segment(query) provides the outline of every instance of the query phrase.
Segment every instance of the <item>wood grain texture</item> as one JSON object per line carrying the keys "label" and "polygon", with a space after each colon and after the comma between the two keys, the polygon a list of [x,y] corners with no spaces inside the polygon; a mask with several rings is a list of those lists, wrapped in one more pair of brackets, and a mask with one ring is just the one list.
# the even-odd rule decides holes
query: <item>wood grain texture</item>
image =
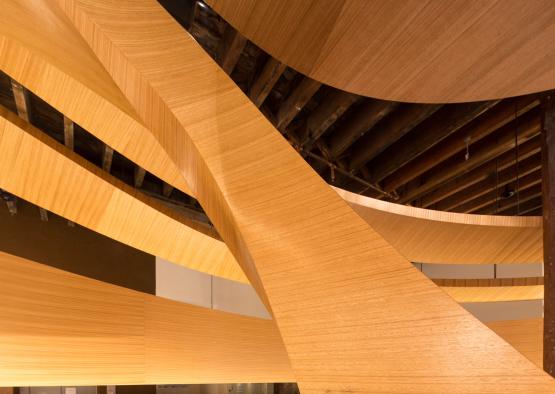
{"label": "wood grain texture", "polygon": [[236,315],[172,301],[90,279],[0,252],[0,273],[3,282],[0,291],[0,386],[57,386],[119,384],[270,382],[293,381],[292,371],[278,331],[273,321]]}
{"label": "wood grain texture", "polygon": [[96,167],[0,106],[0,188],[92,230],[149,253],[190,268],[235,280],[247,281],[244,275],[224,243],[214,238],[208,228],[166,208],[152,198],[147,197]]}
{"label": "wood grain texture", "polygon": [[212,8],[250,40],[287,65],[314,79],[343,90],[371,97],[396,101],[438,103],[474,101],[514,96],[551,89],[555,86],[555,59],[547,55],[555,50],[555,43],[551,38],[555,33],[555,4],[549,0],[534,0],[523,2],[519,0],[493,1],[465,0],[447,1],[389,1],[325,0],[299,1],[207,0]]}
{"label": "wood grain texture", "polygon": [[59,9],[49,7],[49,0],[4,0],[0,12],[0,69],[38,96],[111,147],[166,182],[190,195],[190,189],[176,167],[162,150],[160,145],[146,129],[106,71]]}
{"label": "wood grain texture", "polygon": [[[160,176],[160,169],[176,168],[165,151],[158,149],[159,145],[144,128],[139,121],[125,114],[134,113],[94,55],[82,48],[85,44],[64,18],[55,10],[44,9],[45,5],[32,7],[28,1],[7,0],[5,11],[0,13],[3,22],[0,26],[0,31],[7,45],[0,47],[7,51],[5,56],[0,56],[0,68],[21,78],[28,88],[58,109],[95,122],[89,131],[108,144],[114,143],[114,138],[122,137],[121,129],[143,128],[141,132],[149,135],[144,138],[138,133],[136,139],[129,139],[124,145],[145,153],[152,160],[147,163],[147,170]],[[474,222],[480,226],[469,228],[465,233],[473,236],[458,247],[452,244],[459,241],[449,238],[460,230],[460,226],[449,224],[454,216],[457,223],[459,216],[450,214],[444,215],[429,211],[423,212],[422,216],[434,218],[433,223],[444,221],[445,225],[438,224],[439,229],[452,228],[448,231],[419,231],[417,239],[408,232],[395,243],[398,230],[410,228],[422,222],[405,216],[389,215],[386,219],[372,224],[372,218],[361,207],[354,209],[366,220],[377,229],[386,226],[390,227],[389,233],[394,232],[395,238],[387,235],[385,229],[380,233],[411,261],[446,263],[476,263],[475,258],[487,263],[522,262],[541,262],[541,243],[536,243],[536,238],[530,235],[536,227],[536,219],[502,219],[466,216],[464,220],[469,226]],[[379,203],[383,210],[380,217],[401,208],[385,203]],[[47,29],[40,35],[34,30],[54,22],[59,28]],[[95,98],[100,104],[96,107],[86,93],[97,91]],[[134,161],[138,157],[123,148],[120,152]],[[476,242],[481,246],[491,244],[485,249],[495,249],[488,255],[483,247],[475,248]],[[114,119],[121,119],[125,124],[115,122],[119,132],[113,133]],[[35,69],[29,65],[28,57],[41,66]],[[83,81],[75,86],[64,87],[68,81]],[[360,205],[373,204],[370,200],[360,197]],[[178,174],[163,178],[167,181],[183,177]],[[502,227],[482,225],[490,220]],[[514,243],[515,238],[524,242],[521,248],[514,248],[521,241]],[[183,189],[183,184],[177,181],[171,185]],[[406,216],[421,212],[417,210],[408,210]],[[449,248],[444,247],[446,238],[451,239]],[[347,192],[341,192],[343,197],[352,200]],[[80,58],[78,66],[67,62],[76,62],[75,57]],[[98,109],[110,108],[109,115]],[[56,45],[63,45],[62,50]],[[217,267],[211,272],[218,272]]]}
{"label": "wood grain texture", "polygon": [[535,319],[513,320],[503,321],[499,321],[487,323],[488,327],[505,340],[540,368],[543,368],[543,319],[539,318]]}
{"label": "wood grain texture", "polygon": [[525,263],[538,263],[543,261],[542,236],[542,225],[540,217],[530,217],[475,215],[430,210],[390,203],[356,194],[338,188],[334,189],[349,203],[352,208],[405,257],[411,261],[431,263],[458,264]]}
{"label": "wood grain texture", "polygon": [[[188,383],[293,381],[294,379],[283,344],[273,321],[240,316],[179,303],[86,278],[4,253],[0,252],[0,272],[4,281],[0,291],[0,381],[1,385],[70,385]],[[490,328],[534,362],[541,361],[541,345],[542,319],[487,323]]]}
{"label": "wood grain texture", "polygon": [[348,206],[324,181],[319,178],[229,78],[177,24],[153,0],[58,0],[59,4],[89,44],[147,126],[176,164],[261,297],[271,308],[288,353],[295,376],[303,393],[344,392],[439,393],[447,392],[480,393],[555,392],[555,385],[549,377],[471,316],[421,274]]}
{"label": "wood grain texture", "polygon": [[520,301],[525,300],[539,300],[543,299],[544,285],[529,285],[521,286],[517,285],[515,286],[478,287],[442,287],[440,288],[455,300],[460,303],[493,302]]}

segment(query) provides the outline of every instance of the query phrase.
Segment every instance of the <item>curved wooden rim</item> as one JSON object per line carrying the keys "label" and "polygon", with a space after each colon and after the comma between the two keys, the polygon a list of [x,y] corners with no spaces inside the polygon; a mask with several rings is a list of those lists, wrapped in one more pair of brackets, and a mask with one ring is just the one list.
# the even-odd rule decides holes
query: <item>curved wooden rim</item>
{"label": "curved wooden rim", "polygon": [[552,37],[555,32],[555,8],[549,0],[523,3],[518,0],[510,0],[502,2],[456,1],[434,3],[377,1],[331,0],[323,7],[316,1],[283,0],[278,2],[243,0],[206,0],[209,5],[244,36],[285,64],[314,79],[343,90],[361,95],[395,101],[429,103],[465,102],[504,98],[553,89],[555,77],[555,62],[547,55],[555,50]]}

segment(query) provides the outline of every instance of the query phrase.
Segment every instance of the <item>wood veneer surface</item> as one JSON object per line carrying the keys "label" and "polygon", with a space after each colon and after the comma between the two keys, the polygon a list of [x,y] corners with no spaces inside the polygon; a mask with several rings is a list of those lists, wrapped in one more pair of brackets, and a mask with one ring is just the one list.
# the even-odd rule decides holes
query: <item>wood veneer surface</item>
{"label": "wood veneer surface", "polygon": [[515,301],[530,300],[542,300],[544,296],[544,285],[526,285],[520,286],[517,285],[513,286],[479,287],[453,287],[445,286],[440,288],[460,303],[493,302]]}
{"label": "wood veneer surface", "polygon": [[491,215],[477,215],[437,211],[395,204],[352,193],[342,189],[335,188],[338,194],[347,201],[352,208],[405,257],[411,261],[431,263],[458,264],[528,263],[538,263],[543,261],[542,217],[495,216]]}
{"label": "wood veneer surface", "polygon": [[59,0],[59,4],[89,44],[142,119],[178,167],[263,300],[271,307],[289,356],[296,379],[303,393],[340,392],[441,393],[490,393],[555,392],[555,384],[547,375],[471,316],[421,274],[348,206],[342,199],[321,180],[225,74],[155,1]]}
{"label": "wood veneer surface", "polygon": [[0,252],[0,275],[3,281],[0,290],[0,386],[16,386],[82,385],[261,382],[293,381],[292,371],[278,331],[273,321],[236,315],[177,302],[93,280]]}
{"label": "wood veneer surface", "polygon": [[190,194],[190,189],[174,164],[167,157],[160,145],[146,129],[126,99],[97,59],[59,9],[51,7],[48,0],[3,0],[0,12],[0,69],[81,126],[111,147],[166,182],[186,193]]}
{"label": "wood veneer surface", "polygon": [[203,226],[170,211],[154,200],[143,195],[93,165],[50,138],[6,109],[0,108],[0,188],[90,229],[141,250],[197,270],[236,280],[247,281],[240,268],[224,243],[212,237]]}
{"label": "wood veneer surface", "polygon": [[[0,32],[5,44],[0,46],[6,56],[0,56],[0,68],[17,78],[35,93],[66,114],[77,117],[90,127],[89,131],[113,147],[114,139],[122,138],[121,152],[140,163],[150,172],[160,175],[160,169],[177,169],[166,153],[138,120],[126,114],[134,112],[96,58],[86,49],[77,32],[57,10],[49,10],[42,0],[37,2],[6,0],[5,11],[0,13]],[[542,260],[541,223],[540,218],[502,218],[441,213],[386,203],[338,190],[341,196],[349,201],[352,207],[409,260],[436,263],[485,263],[538,262]],[[180,173],[162,178],[175,186],[184,190]],[[143,156],[127,149],[131,147],[151,158],[150,162],[142,160]],[[57,29],[43,29],[39,35],[37,30],[50,24],[57,25]],[[121,133],[125,130],[139,130],[143,134]],[[112,112],[103,112],[106,107]],[[98,90],[94,97],[89,95]]]}
{"label": "wood veneer surface", "polygon": [[551,38],[555,33],[555,4],[549,0],[510,0],[500,1],[489,0],[411,1],[305,0],[264,1],[260,0],[207,0],[208,4],[242,34],[282,62],[312,78],[340,89],[367,96],[396,101],[438,103],[475,101],[513,96],[552,89],[555,85],[555,61],[549,54],[555,50],[555,43]]}
{"label": "wood veneer surface", "polygon": [[513,320],[503,321],[499,321],[487,323],[488,327],[518,350],[540,368],[543,368],[543,318],[535,319]]}

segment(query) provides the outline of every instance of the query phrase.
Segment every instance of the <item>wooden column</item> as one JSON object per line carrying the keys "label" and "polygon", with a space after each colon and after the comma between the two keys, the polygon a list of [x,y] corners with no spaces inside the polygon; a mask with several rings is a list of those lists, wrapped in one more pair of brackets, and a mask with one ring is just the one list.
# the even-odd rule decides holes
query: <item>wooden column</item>
{"label": "wooden column", "polygon": [[554,92],[550,91],[542,101],[543,112],[542,121],[542,186],[543,220],[544,266],[545,283],[544,288],[544,348],[543,352],[544,370],[551,375],[555,377],[555,261],[555,219],[554,215],[555,209],[555,99]]}

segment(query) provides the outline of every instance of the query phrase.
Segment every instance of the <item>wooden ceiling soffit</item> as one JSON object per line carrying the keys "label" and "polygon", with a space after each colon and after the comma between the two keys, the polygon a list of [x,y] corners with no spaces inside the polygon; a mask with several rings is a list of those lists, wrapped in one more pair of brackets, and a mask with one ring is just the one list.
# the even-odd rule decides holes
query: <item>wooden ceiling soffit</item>
{"label": "wooden ceiling soffit", "polygon": [[[0,252],[0,272],[4,281],[0,291],[0,345],[3,350],[0,354],[0,385],[5,386],[38,386],[128,384],[166,384],[295,381],[287,355],[274,321],[235,315],[173,301],[94,280]],[[487,323],[497,333],[520,351],[530,348],[542,327],[537,324],[530,325],[525,321]]]}
{"label": "wooden ceiling soffit", "polygon": [[525,8],[519,0],[495,2],[466,1],[462,0],[443,2],[432,7],[426,2],[411,2],[331,0],[322,8],[318,1],[283,0],[278,2],[243,0],[207,0],[208,4],[229,23],[250,40],[283,63],[316,80],[339,89],[365,96],[401,102],[432,103],[465,102],[505,98],[553,89],[555,85],[555,61],[548,54],[555,52],[555,6],[551,0],[528,1]]}
{"label": "wooden ceiling soffit", "polygon": [[510,286],[488,287],[441,287],[441,289],[458,302],[463,303],[501,302],[533,300],[542,300],[544,293],[544,285],[529,285],[527,286]]}
{"label": "wooden ceiling soffit", "polygon": [[340,189],[335,189],[351,206],[366,221],[404,256],[412,261],[431,263],[472,264],[511,263],[538,263],[543,261],[541,217],[511,217],[476,215],[436,211],[385,202],[356,194]]}
{"label": "wooden ceiling soffit", "polygon": [[[301,391],[307,393],[350,391],[404,393],[426,392],[441,393],[456,389],[459,393],[555,392],[553,380],[480,323],[421,274],[347,205],[336,193],[316,175],[280,134],[191,37],[153,0],[103,1],[100,8],[96,0],[59,0],[59,4],[89,44],[142,119],[196,192],[196,196],[259,294],[273,313]],[[425,365],[425,373],[420,373],[415,367]],[[511,376],[511,380],[500,380],[499,375]],[[391,316],[404,316],[393,322]],[[448,341],[451,351],[444,351]],[[499,361],[492,365],[492,357]]]}
{"label": "wooden ceiling soffit", "polygon": [[194,195],[175,165],[162,150],[161,146],[138,118],[126,99],[86,44],[60,10],[49,6],[47,0],[4,0],[0,14],[0,69],[76,123],[107,144],[107,145],[171,185],[190,195]]}
{"label": "wooden ceiling soffit", "polygon": [[0,188],[74,222],[125,244],[190,268],[234,280],[246,281],[244,275],[224,243],[216,239],[212,229],[170,211],[160,203],[144,195],[96,167],[19,118],[4,108],[0,108]]}
{"label": "wooden ceiling soffit", "polygon": [[288,358],[274,321],[231,314],[177,302],[94,280],[0,252],[0,274],[3,280],[0,294],[0,386],[83,386],[113,384],[166,384],[294,381]]}

